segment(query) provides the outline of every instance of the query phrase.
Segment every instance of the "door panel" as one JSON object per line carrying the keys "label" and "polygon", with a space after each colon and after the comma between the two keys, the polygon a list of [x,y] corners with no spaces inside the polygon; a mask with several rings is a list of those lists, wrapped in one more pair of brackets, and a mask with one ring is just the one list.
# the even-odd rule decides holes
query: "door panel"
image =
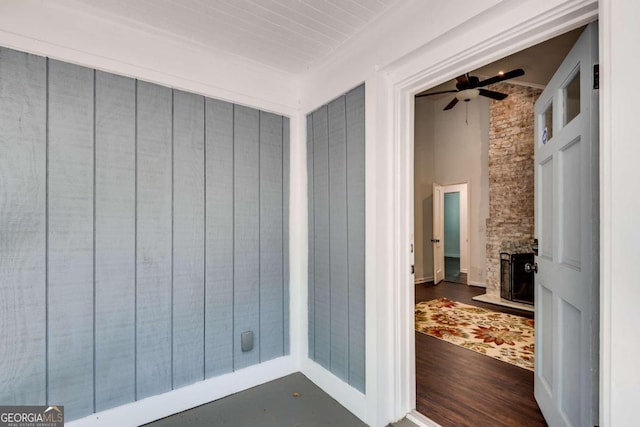
{"label": "door panel", "polygon": [[540,236],[539,240],[541,250],[539,255],[550,260],[553,258],[553,231],[554,226],[553,209],[553,202],[552,195],[554,174],[553,159],[552,157],[543,162],[538,168],[540,170],[539,175],[539,184],[542,190],[541,197],[538,198],[539,202],[539,210],[535,213],[539,216],[541,227],[536,233]]}
{"label": "door panel", "polygon": [[553,360],[552,356],[553,350],[553,338],[552,329],[554,321],[553,296],[552,291],[547,288],[541,284],[535,301],[539,315],[536,321],[536,333],[540,338],[540,344],[537,345],[537,357],[541,362],[536,368],[536,374],[540,379],[547,392],[551,393],[553,381]]}
{"label": "door panel", "polygon": [[561,412],[564,418],[569,421],[568,425],[572,425],[577,426],[581,425],[580,420],[580,394],[575,392],[580,389],[580,365],[574,361],[580,360],[580,334],[575,334],[575,331],[581,330],[581,310],[565,301],[560,301],[561,313],[561,327],[560,352],[562,356],[561,364],[563,371],[561,390]]}
{"label": "door panel", "polygon": [[541,95],[535,105],[536,221],[536,233],[540,240],[540,252],[536,259],[539,271],[536,281],[536,345],[535,396],[546,420],[551,426],[585,426],[597,424],[597,373],[597,316],[598,267],[597,262],[598,199],[597,164],[597,91],[592,89],[591,70],[597,59],[597,24],[591,24],[585,30]]}
{"label": "door panel", "polygon": [[580,270],[581,248],[581,236],[580,232],[581,214],[580,206],[581,202],[580,192],[574,190],[580,187],[580,176],[582,161],[581,139],[577,139],[562,149],[559,160],[560,164],[561,182],[560,194],[561,236],[562,247],[560,249],[560,262],[570,267]]}

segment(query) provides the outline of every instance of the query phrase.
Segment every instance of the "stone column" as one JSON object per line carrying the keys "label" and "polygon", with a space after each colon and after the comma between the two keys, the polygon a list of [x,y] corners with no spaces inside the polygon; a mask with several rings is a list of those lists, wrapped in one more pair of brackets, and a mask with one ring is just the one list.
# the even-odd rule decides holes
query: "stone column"
{"label": "stone column", "polygon": [[489,176],[489,216],[486,222],[487,238],[486,248],[487,294],[500,298],[500,266],[499,255],[502,249],[510,244],[521,244],[533,238],[534,232],[534,104],[542,91],[538,89],[505,83],[499,83],[488,87],[488,89],[510,94],[504,101],[492,101],[490,107],[490,118],[488,164]]}

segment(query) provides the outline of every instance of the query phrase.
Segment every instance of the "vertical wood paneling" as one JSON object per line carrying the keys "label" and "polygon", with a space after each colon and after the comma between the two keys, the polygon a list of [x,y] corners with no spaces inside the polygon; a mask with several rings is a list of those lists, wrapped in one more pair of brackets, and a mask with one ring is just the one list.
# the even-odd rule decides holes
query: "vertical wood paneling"
{"label": "vertical wood paneling", "polygon": [[308,218],[309,222],[309,268],[308,272],[309,312],[309,357],[360,391],[365,392],[365,166],[365,139],[364,84],[307,115]]}
{"label": "vertical wood paneling", "polygon": [[0,326],[0,402],[5,405],[20,405],[44,403],[46,398],[46,318],[45,297],[46,189],[46,62],[44,58],[0,47]]}
{"label": "vertical wood paneling", "polygon": [[347,209],[349,276],[349,343],[350,347],[349,356],[349,383],[358,390],[365,392],[365,87],[362,85],[346,94],[347,156]]}
{"label": "vertical wood paneling", "polygon": [[95,180],[95,390],[96,412],[133,401],[135,397],[135,195],[135,80],[101,72],[96,72],[95,107]]}
{"label": "vertical wood paneling", "polygon": [[260,217],[260,285],[259,289],[260,293],[260,360],[265,361],[283,355],[284,335],[283,300],[283,214],[282,207],[283,187],[282,154],[283,150],[282,141],[282,117],[271,113],[260,112]]}
{"label": "vertical wood paneling", "polygon": [[349,340],[348,307],[349,303],[348,286],[347,219],[347,206],[346,135],[345,98],[341,97],[328,104],[329,152],[330,173],[329,177],[330,213],[330,267],[331,299],[330,303],[331,335],[331,369],[333,373],[343,380],[348,381]]}
{"label": "vertical wood paneling", "polygon": [[206,260],[205,355],[205,376],[209,377],[233,371],[233,341],[234,337],[233,326],[233,285],[234,263],[233,239],[234,235],[233,170],[234,161],[233,124],[233,104],[207,98],[206,104]]}
{"label": "vertical wood paneling", "polygon": [[171,303],[172,239],[172,96],[170,89],[145,82],[138,82],[137,87],[137,271],[137,288],[136,305],[137,317],[136,348],[137,399],[171,390],[172,380],[171,365],[172,347]]}
{"label": "vertical wood paneling", "polygon": [[290,121],[288,117],[282,117],[282,142],[283,146],[282,161],[283,178],[282,193],[282,210],[283,214],[282,223],[283,245],[282,259],[283,269],[283,346],[283,354],[287,355],[290,354],[290,321],[289,310],[290,298],[289,289],[290,285],[289,260],[289,200],[290,191],[289,189],[290,183],[290,146],[289,142],[290,134]]}
{"label": "vertical wood paneling", "polygon": [[330,201],[329,188],[328,126],[327,117],[327,106],[313,112],[313,126],[314,144],[313,148],[314,166],[314,248],[314,263],[315,277],[314,281],[315,317],[315,361],[330,370],[331,302],[330,261],[330,232],[329,205]]}
{"label": "vertical wood paneling", "polygon": [[48,183],[49,201],[48,266],[49,275],[48,298],[48,392],[48,401],[64,405],[68,410],[65,415],[71,419],[91,413],[94,407],[94,361],[93,357],[94,285],[93,240],[94,132],[93,124],[94,104],[94,70],[56,61],[49,60],[49,179]]}
{"label": "vertical wood paneling", "polygon": [[315,205],[314,188],[314,148],[313,125],[313,115],[309,114],[306,119],[307,151],[307,186],[308,192],[307,196],[308,200],[308,332],[308,354],[311,359],[315,360],[315,220],[314,209]]}
{"label": "vertical wood paneling", "polygon": [[174,388],[189,384],[204,378],[204,176],[204,97],[176,90],[174,94],[174,176],[173,189],[174,197],[173,292],[173,384]]}
{"label": "vertical wood paneling", "polygon": [[[236,370],[259,362],[259,351],[260,347],[259,324],[260,315],[259,299],[260,295],[259,284],[260,259],[259,254],[259,169],[259,110],[241,106],[235,106],[234,111],[234,335],[234,366]],[[247,331],[254,331],[254,348],[244,353],[241,349],[240,334]]]}
{"label": "vertical wood paneling", "polygon": [[[0,48],[0,294],[0,402],[7,404],[41,404],[48,402],[65,405],[66,420],[71,420],[251,365],[289,353],[289,120],[283,117],[115,75]],[[328,153],[325,109],[323,202],[328,203]],[[240,333],[254,331],[254,349],[243,353],[240,347]],[[329,317],[324,322],[326,356],[329,349]],[[321,279],[329,279],[327,257]],[[328,225],[328,205],[323,222]]]}

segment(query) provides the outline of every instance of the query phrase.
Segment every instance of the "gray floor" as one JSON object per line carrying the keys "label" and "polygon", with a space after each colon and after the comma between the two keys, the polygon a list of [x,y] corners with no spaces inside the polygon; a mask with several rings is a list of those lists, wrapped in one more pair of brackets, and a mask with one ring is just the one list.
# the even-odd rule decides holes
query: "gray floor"
{"label": "gray floor", "polygon": [[[232,426],[257,426],[264,427],[277,426],[322,427],[326,426],[361,427],[366,425],[299,372],[228,397],[146,424],[150,427],[182,426],[187,427]],[[395,427],[417,427],[414,423],[405,419],[391,425]],[[295,398],[294,393],[299,394]]]}
{"label": "gray floor", "polygon": [[410,421],[405,418],[405,419],[393,424],[390,425],[393,427],[417,427],[417,425],[411,421]]}
{"label": "gray floor", "polygon": [[[148,424],[151,427],[181,426],[187,427],[232,426],[237,427],[248,426],[273,427],[291,426],[318,427],[322,426],[361,427],[366,425],[299,372],[288,376],[236,394]],[[294,393],[298,393],[299,397],[294,397]]]}

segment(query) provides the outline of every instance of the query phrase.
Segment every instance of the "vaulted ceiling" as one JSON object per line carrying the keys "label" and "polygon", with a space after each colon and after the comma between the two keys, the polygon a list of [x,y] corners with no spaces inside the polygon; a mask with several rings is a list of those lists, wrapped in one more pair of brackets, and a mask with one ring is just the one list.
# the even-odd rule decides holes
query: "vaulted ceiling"
{"label": "vaulted ceiling", "polygon": [[[509,82],[540,88],[544,88],[575,43],[585,27],[583,26],[573,30],[486,65],[475,70],[470,70],[469,74],[477,76],[481,79],[492,77],[501,72],[507,72],[521,67],[526,73],[522,76],[509,80]],[[456,89],[456,80],[450,80],[442,84],[421,92],[423,94]],[[435,95],[436,99],[451,95],[449,94]]]}
{"label": "vaulted ceiling", "polygon": [[304,72],[327,57],[336,49],[368,25],[375,25],[375,20],[389,10],[399,0],[135,0],[71,0],[74,8],[82,9],[114,19],[125,21],[147,31],[161,32],[215,51],[222,51],[243,57],[283,71],[295,73]]}

